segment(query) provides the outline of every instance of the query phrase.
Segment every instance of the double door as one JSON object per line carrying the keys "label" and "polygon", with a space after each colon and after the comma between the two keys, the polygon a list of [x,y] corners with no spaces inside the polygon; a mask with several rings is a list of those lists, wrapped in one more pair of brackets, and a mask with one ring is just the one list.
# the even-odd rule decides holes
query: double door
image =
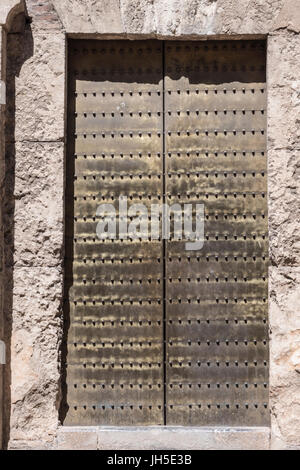
{"label": "double door", "polygon": [[[268,423],[268,353],[267,284],[268,260],[265,43],[261,41],[214,41],[192,42],[74,40],[69,43],[68,140],[66,183],[66,291],[65,312],[69,320],[67,367],[67,394],[68,410],[65,423],[69,425],[163,425],[203,426],[228,425],[263,425]],[[169,239],[163,239],[161,230],[157,237],[151,236],[151,207],[163,205],[176,206],[179,213],[187,206],[204,205],[204,243],[202,248],[187,250],[186,240],[176,236],[172,223]],[[97,235],[99,207],[106,203],[114,206],[119,223],[121,196],[126,199],[131,223],[130,208],[137,204],[147,209],[148,232],[145,237],[145,219],[140,238],[132,237],[118,223],[116,237],[102,240]]]}

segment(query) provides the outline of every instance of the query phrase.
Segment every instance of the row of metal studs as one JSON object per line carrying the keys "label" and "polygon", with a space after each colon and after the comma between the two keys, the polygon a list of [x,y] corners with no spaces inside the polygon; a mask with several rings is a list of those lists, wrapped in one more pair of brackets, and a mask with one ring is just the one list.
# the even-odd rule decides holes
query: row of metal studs
{"label": "row of metal studs", "polygon": [[[186,343],[182,341],[165,341],[170,346],[190,346],[190,347],[194,345],[199,346],[208,346],[215,345],[220,346],[225,343],[227,347],[231,345],[236,346],[247,346],[253,343],[253,345],[258,346],[262,343],[265,347],[268,344],[266,340],[252,340],[218,340],[214,341],[210,340],[202,341],[193,340],[188,340]],[[116,342],[107,342],[109,341],[95,342],[91,341],[87,342],[68,343],[76,348],[81,346],[86,347],[89,345],[95,348],[101,347],[105,348],[108,347],[112,347],[112,348],[121,346],[122,347],[126,346],[131,348],[137,346],[142,348],[147,347],[151,347],[154,345],[161,345],[161,341],[129,341],[119,340]]]}
{"label": "row of metal studs", "polygon": [[[199,177],[203,175],[207,177],[212,176],[217,178],[220,177],[225,177],[231,176],[235,177],[242,176],[244,177],[249,176],[256,177],[260,176],[265,177],[267,172],[263,171],[244,170],[242,171],[232,170],[220,171],[216,170],[212,171],[203,170],[203,171],[197,170],[199,171],[173,172],[167,172],[166,175],[169,178],[176,177],[180,178],[194,176]],[[132,174],[123,173],[113,174],[110,172],[105,172],[110,174],[103,175],[103,170],[101,173],[93,174],[86,174],[74,175],[74,179],[75,181],[81,178],[85,180],[90,179],[96,180],[97,179],[109,179],[113,180],[119,178],[131,178],[129,179],[138,178],[140,179],[145,178],[151,179],[156,178],[160,179],[164,176],[160,173],[144,173]]]}
{"label": "row of metal studs", "polygon": [[240,112],[244,114],[247,112],[251,112],[252,114],[259,113],[264,114],[266,110],[262,109],[224,109],[220,110],[216,109],[212,110],[204,109],[206,110],[198,110],[186,110],[168,111],[164,112],[160,111],[152,111],[150,110],[146,111],[132,112],[128,111],[126,112],[122,111],[106,112],[83,112],[81,113],[75,112],[75,117],[83,116],[85,118],[91,116],[95,118],[100,116],[109,118],[117,116],[120,117],[133,117],[137,116],[142,117],[152,117],[152,115],[158,115],[156,116],[167,115],[171,116],[175,115],[179,116],[184,113],[188,116],[194,113],[198,115],[201,113],[207,114],[212,113],[216,114],[221,113],[227,114],[227,113],[231,112],[235,114]]}
{"label": "row of metal studs", "polygon": [[[215,51],[218,50],[229,50],[227,49],[236,50],[255,49],[260,48],[264,50],[265,48],[265,42],[246,42],[242,41],[239,43],[232,41],[223,41],[216,45],[215,42],[209,43],[203,41],[203,43],[199,42],[193,44],[187,45],[184,44],[180,45],[168,45],[166,48],[169,52],[173,50],[177,52],[182,50],[189,51],[206,50],[204,51],[211,50]],[[70,50],[75,54],[81,53],[85,54],[89,54],[91,52],[94,54],[100,53],[104,53],[113,54],[118,53],[122,54],[128,52],[132,54],[153,53],[153,52],[160,53],[162,52],[162,47],[141,47],[137,48],[129,47],[127,48],[125,45],[117,49],[116,46],[106,48],[102,47],[101,49],[97,48],[92,48],[88,49],[85,47],[82,49],[77,48]]]}
{"label": "row of metal studs", "polygon": [[[143,305],[147,304],[150,305],[155,304],[162,305],[162,298],[157,299],[153,298],[149,299],[130,299],[124,298],[126,299],[104,300],[84,300],[78,299],[71,301],[76,307],[78,304],[87,305],[112,305]],[[224,297],[226,298],[216,298],[214,302],[212,298],[208,301],[211,306],[215,301],[216,304],[223,303],[227,304],[232,303],[238,304],[239,303],[267,303],[267,297],[260,298],[250,297],[238,298],[236,297],[231,299]],[[168,304],[203,304],[207,305],[209,303],[207,301],[200,298],[177,298],[167,299]]]}
{"label": "row of metal studs", "polygon": [[[80,245],[87,244],[91,245],[95,243],[98,245],[107,245],[123,243],[127,244],[134,243],[132,244],[141,243],[150,244],[154,243],[159,244],[163,239],[161,236],[153,238],[146,236],[143,239],[142,237],[132,238],[123,234],[119,234],[118,239],[106,239],[100,240],[97,238],[90,238],[85,237],[81,238],[77,237],[73,239],[72,237],[68,238],[73,240],[75,244]],[[246,246],[251,242],[261,240],[266,241],[266,237],[256,237],[258,236],[247,237],[243,235],[237,236],[230,238],[228,236],[224,236],[224,240],[219,236],[205,236],[203,240],[212,243],[218,240],[221,244],[223,241],[236,242],[241,243]],[[190,233],[186,233],[184,238],[181,235],[181,233],[175,234],[174,234],[168,238],[168,242],[171,243],[184,242],[185,240],[189,240]]]}
{"label": "row of metal studs", "polygon": [[[180,199],[185,198],[189,199],[193,197],[199,199],[205,197],[208,199],[209,197],[224,198],[226,199],[230,197],[238,198],[239,196],[245,198],[248,196],[255,198],[260,195],[264,199],[266,196],[265,192],[261,193],[249,191],[240,193],[238,192],[228,192],[216,194],[217,193],[204,193],[186,192],[181,194],[179,193],[174,195],[169,193],[165,194],[166,198],[171,199],[176,198]],[[162,194],[134,193],[130,193],[129,195],[122,194],[116,195],[111,195],[101,196],[101,194],[94,196],[93,195],[87,196],[74,196],[74,201],[81,199],[85,201],[91,199],[96,201],[100,199],[104,201],[107,200],[117,200],[119,196],[126,196],[130,200],[137,199],[141,200],[146,199],[150,200],[154,199],[161,200],[164,195]]]}
{"label": "row of metal studs", "polygon": [[[263,214],[247,213],[242,214],[228,213],[226,214],[214,213],[204,215],[205,220],[209,220],[211,218],[218,220],[222,219],[227,220],[232,217],[235,221],[240,218],[244,220],[251,219],[255,220],[260,217],[265,220],[266,214],[262,213]],[[93,216],[87,216],[81,217],[75,216],[74,219],[75,222],[95,222],[100,219]],[[132,221],[136,220],[136,217],[119,217],[119,221]],[[152,222],[152,218],[147,216],[140,216],[140,220]],[[105,221],[111,222],[115,220],[115,216],[107,216]],[[188,220],[193,220],[193,216],[186,216],[185,219]],[[114,241],[118,242],[121,240],[116,240],[112,239],[112,243]],[[154,219],[160,221],[161,217]],[[179,211],[178,214],[182,214]],[[148,235],[146,239],[148,240]]]}
{"label": "row of metal studs", "polygon": [[194,409],[193,408],[199,409],[206,408],[210,409],[214,407],[218,409],[224,408],[229,409],[235,408],[239,409],[244,407],[249,410],[252,405],[256,409],[262,407],[266,409],[268,408],[268,404],[266,403],[260,405],[255,403],[255,404],[219,404],[189,404],[157,406],[157,405],[110,405],[89,405],[73,406],[74,411],[77,411],[82,408],[86,411],[89,409],[93,409],[95,411],[107,410],[108,411],[116,409],[124,410],[128,409],[132,410],[136,409],[143,410],[149,410],[156,409],[161,410],[165,407],[171,410],[175,407]]}
{"label": "row of metal studs", "polygon": [[[211,278],[207,277],[201,277],[197,275],[193,278],[188,277],[172,278],[166,279],[169,284],[176,283],[182,283],[186,282],[191,283],[205,283],[214,282],[222,284],[223,283],[248,283],[255,283],[259,281],[267,282],[267,278],[265,275],[261,278],[250,279],[246,277],[239,279],[236,275],[232,279],[225,276],[224,280],[220,277]],[[160,284],[163,282],[163,279],[113,279],[108,280],[104,279],[77,279],[75,276],[74,280],[77,286],[81,284],[86,285],[91,283],[95,285],[97,282],[107,286],[108,284],[115,285],[126,285],[141,284],[139,285],[147,284],[151,284],[155,283]]]}
{"label": "row of metal studs", "polygon": [[[248,156],[246,155],[257,156],[265,156],[265,151],[258,150],[252,151],[209,151],[211,152],[201,150],[197,151],[190,151],[180,152],[176,151],[172,152],[166,152],[166,154],[170,159],[172,156],[179,157],[189,157],[195,155],[198,157],[208,157],[212,155],[216,157],[221,156],[227,157],[229,153],[229,155],[237,156],[239,155]],[[154,153],[149,152],[145,153],[140,152],[136,154],[133,153],[127,154],[122,153],[118,154],[113,153],[109,154],[102,153],[101,155],[94,154],[90,155],[84,154],[75,154],[74,157],[76,159],[80,157],[87,158],[113,158],[122,158],[129,157],[131,158],[140,157],[138,158],[147,157],[149,158],[154,157],[160,158],[164,155],[160,152]]]}
{"label": "row of metal studs", "polygon": [[243,87],[241,88],[221,88],[223,89],[212,88],[182,89],[168,89],[164,91],[158,89],[138,91],[132,90],[127,91],[119,90],[113,90],[91,91],[81,91],[83,92],[74,91],[75,98],[76,97],[82,96],[86,98],[90,95],[94,97],[100,96],[104,97],[109,95],[113,97],[116,95],[122,96],[127,95],[132,96],[137,95],[141,96],[146,95],[151,96],[152,94],[156,94],[159,96],[163,94],[170,95],[174,93],[178,94],[185,93],[188,95],[193,94],[198,94],[203,91],[206,94],[212,93],[216,95],[219,93],[228,94],[226,93],[231,92],[234,94],[241,91],[244,95],[247,92],[251,92],[251,94],[255,94],[255,92],[261,92],[261,94],[264,94],[266,90],[265,88],[249,88]]}
{"label": "row of metal studs", "polygon": [[[200,257],[199,255],[193,257],[189,256],[178,256],[168,257],[168,262],[193,262],[212,261],[221,262],[224,258],[224,261],[229,262],[229,258],[232,258],[232,261],[257,261],[261,259],[264,261],[268,258],[268,254],[262,255],[247,255],[241,254],[237,255],[235,254],[215,255],[204,255]],[[161,263],[163,259],[152,257],[138,257],[110,258],[112,257],[104,258],[87,257],[83,258],[73,258],[78,262],[86,264],[89,260],[94,263],[99,262],[103,263],[107,262],[113,264],[117,262],[123,263],[128,261],[131,263],[143,263],[147,261]]]}
{"label": "row of metal studs", "polygon": [[[257,324],[262,323],[266,325],[267,321],[266,317],[261,319],[257,318],[254,319],[249,317],[250,318],[236,319],[208,319],[204,320],[194,319],[185,319],[169,320],[166,322],[170,325],[176,324],[183,325],[186,323],[187,325],[191,325],[194,323],[199,325],[205,323],[208,325],[218,322],[224,323],[228,324],[233,323],[237,325],[242,324],[248,325],[249,324]],[[135,327],[136,326],[152,326],[154,325],[161,326],[162,321],[144,320],[135,321],[131,320],[99,320],[95,321],[89,320],[90,321],[85,320],[81,322],[83,326],[88,326],[88,322],[93,326],[122,326],[126,325]]]}
{"label": "row of metal studs", "polygon": [[[75,76],[100,76],[98,75],[107,76],[109,81],[114,77],[119,78],[124,75],[139,76],[146,75],[145,82],[147,82],[148,76],[151,75],[157,76],[157,78],[162,79],[162,70],[159,66],[158,68],[148,66],[144,68],[139,66],[126,66],[122,64],[113,65],[109,68],[102,68],[100,65],[96,68],[86,68],[78,70],[75,68],[69,73]],[[247,66],[243,64],[239,65],[235,64],[217,63],[215,60],[215,64],[211,66],[202,64],[198,66],[199,62],[194,66],[177,65],[174,67],[166,65],[166,73],[172,73],[179,74],[184,72],[188,74],[199,73],[206,74],[212,72],[221,72],[224,74],[229,74],[226,80],[224,76],[224,82],[228,81],[232,72],[248,72],[248,74],[259,72],[265,72],[266,68],[265,64],[261,64],[260,66],[251,65]],[[248,80],[255,82],[255,77],[253,80]],[[202,77],[204,82],[205,82],[204,77]],[[262,76],[260,81],[263,81]]]}
{"label": "row of metal studs", "polygon": [[[168,362],[168,364],[171,368],[179,366],[180,367],[192,367],[195,365],[199,367],[205,366],[210,367],[212,366],[223,367],[223,362],[226,367],[234,366],[237,367],[261,367],[259,366],[268,367],[268,361],[258,361],[254,360],[255,361],[207,361],[209,362],[194,361],[194,363],[190,361],[184,363],[183,361]],[[136,362],[108,362],[86,363],[72,364],[73,367],[80,366],[84,368],[96,368],[96,367],[105,369],[106,367],[111,368],[123,368],[128,366],[131,368],[135,367],[142,368],[145,366],[148,368],[158,368],[163,367],[161,363],[152,362],[150,363]]]}
{"label": "row of metal studs", "polygon": [[[210,383],[192,383],[194,384],[186,383],[168,383],[167,386],[168,388],[172,389],[177,387],[181,389],[185,387],[191,389],[194,387],[201,389],[202,388],[213,388],[215,387],[219,389],[224,387],[228,389],[231,388],[243,388],[243,387],[247,389],[251,387],[256,388],[262,387],[266,389],[268,388],[268,383],[264,382],[265,383],[218,383],[214,384]],[[160,388],[164,385],[160,384],[80,384],[84,389],[91,388],[95,389],[98,388],[103,388],[101,389],[109,388],[114,389],[119,388],[121,389],[128,388],[132,389],[137,388],[141,389],[146,388],[152,389],[156,388]],[[79,388],[79,384],[72,384],[75,389]]]}
{"label": "row of metal studs", "polygon": [[226,136],[230,133],[236,135],[240,133],[243,135],[245,135],[249,133],[253,135],[259,134],[264,135],[265,133],[265,129],[235,129],[231,130],[223,129],[225,130],[217,129],[205,129],[207,130],[190,129],[190,130],[178,131],[180,130],[156,131],[157,130],[149,131],[129,131],[125,130],[111,131],[96,133],[99,131],[89,132],[84,132],[80,133],[78,132],[74,134],[75,140],[79,137],[88,138],[86,137],[91,137],[95,138],[100,137],[104,138],[109,137],[113,138],[118,137],[122,138],[127,136],[131,138],[138,137],[140,138],[145,137],[151,138],[156,135],[157,137],[161,137],[162,135],[173,136],[184,136],[182,135],[190,136],[194,135],[198,136],[202,134],[206,135],[213,134],[216,136],[222,134]]}

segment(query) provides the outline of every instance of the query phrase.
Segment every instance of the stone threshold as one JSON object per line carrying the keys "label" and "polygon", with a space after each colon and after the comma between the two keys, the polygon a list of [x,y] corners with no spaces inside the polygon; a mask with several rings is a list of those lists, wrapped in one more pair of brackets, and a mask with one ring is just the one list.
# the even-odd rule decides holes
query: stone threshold
{"label": "stone threshold", "polygon": [[57,450],[174,450],[270,450],[270,428],[266,427],[162,427],[153,426],[155,427],[59,427],[56,445]]}

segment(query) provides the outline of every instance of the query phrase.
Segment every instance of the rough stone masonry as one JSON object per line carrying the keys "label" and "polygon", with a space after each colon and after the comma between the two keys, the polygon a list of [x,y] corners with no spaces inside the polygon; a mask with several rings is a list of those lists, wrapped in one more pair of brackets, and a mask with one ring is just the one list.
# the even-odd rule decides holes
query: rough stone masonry
{"label": "rough stone masonry", "polygon": [[7,348],[7,364],[1,367],[0,395],[2,400],[0,419],[3,423],[3,444],[11,449],[98,448],[130,448],[129,431],[116,430],[111,434],[84,429],[73,432],[60,429],[59,410],[61,397],[60,370],[63,324],[62,311],[63,285],[65,105],[66,63],[66,42],[68,37],[123,38],[232,38],[268,38],[268,132],[270,267],[270,283],[269,300],[271,352],[270,365],[271,430],[261,435],[261,429],[251,438],[248,432],[221,434],[216,430],[211,436],[196,431],[186,430],[186,437],[170,430],[151,430],[139,435],[141,449],[147,443],[155,448],[184,445],[188,448],[249,448],[300,449],[300,213],[299,201],[300,145],[300,0],[19,0],[0,0],[0,77],[7,85],[6,105],[0,105],[0,160],[1,216],[0,239],[1,254],[0,273],[1,291],[0,340],[4,340]]}

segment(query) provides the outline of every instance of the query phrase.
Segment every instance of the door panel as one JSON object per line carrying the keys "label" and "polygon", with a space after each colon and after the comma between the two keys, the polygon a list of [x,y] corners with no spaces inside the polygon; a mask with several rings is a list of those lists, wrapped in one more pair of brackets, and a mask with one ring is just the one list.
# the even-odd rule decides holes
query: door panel
{"label": "door panel", "polygon": [[75,118],[69,122],[69,140],[74,135],[74,149],[69,144],[68,161],[68,184],[74,180],[73,187],[69,188],[67,212],[67,265],[70,313],[67,380],[69,409],[66,421],[67,425],[122,425],[163,424],[163,367],[162,334],[163,307],[162,303],[163,275],[162,242],[138,242],[130,239],[98,240],[96,233],[97,222],[96,213],[99,205],[112,203],[117,209],[119,196],[126,196],[129,203],[143,203],[148,207],[162,196],[163,137],[161,131],[163,126],[162,91],[163,86],[162,65],[162,43],[155,41],[140,42],[120,41],[76,41],[71,43],[69,62],[69,102]]}

